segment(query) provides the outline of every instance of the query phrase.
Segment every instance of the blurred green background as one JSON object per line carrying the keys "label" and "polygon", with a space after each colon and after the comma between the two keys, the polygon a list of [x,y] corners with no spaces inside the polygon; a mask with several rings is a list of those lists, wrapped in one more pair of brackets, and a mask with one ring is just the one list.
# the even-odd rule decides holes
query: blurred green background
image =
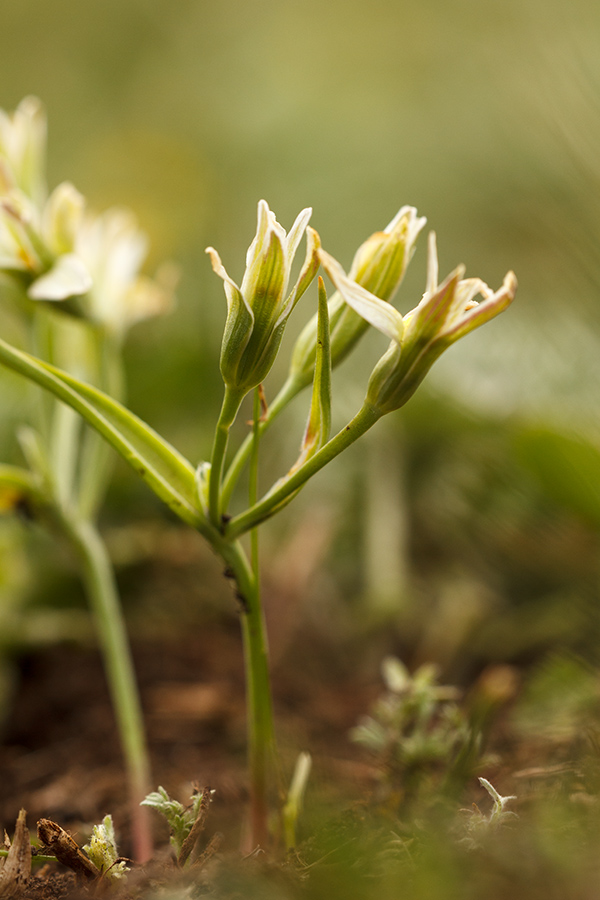
{"label": "blurred green background", "polygon": [[[49,119],[49,185],[70,179],[97,210],[117,203],[133,207],[151,238],[150,273],[167,256],[183,271],[176,314],[138,326],[129,339],[127,359],[130,405],[194,460],[208,456],[221,388],[217,364],[226,301],[203,248],[215,245],[232,277],[242,278],[245,251],[254,233],[257,200],[264,197],[285,227],[309,204],[324,246],[348,267],[357,246],[406,204],[415,205],[437,232],[442,276],[461,262],[496,289],[509,267],[517,272],[520,293],[509,313],[451,349],[404,412],[395,415],[306,491],[278,527],[265,529],[266,576],[276,648],[300,618],[333,640],[354,640],[385,622],[386,640],[412,659],[435,658],[460,679],[490,660],[524,661],[559,645],[595,655],[600,627],[598,588],[600,549],[600,207],[598,201],[600,126],[600,8],[591,0],[453,0],[375,0],[368,4],[347,0],[222,0],[218,3],[156,0],[4,0],[0,14],[1,106],[11,110],[29,92],[45,101]],[[127,577],[127,565],[156,545],[125,540],[130,523],[156,521],[174,527],[156,500],[121,467],[106,515],[132,621],[141,626],[151,605],[159,619],[169,588],[143,599],[149,583]],[[367,375],[386,343],[373,334],[336,376],[334,400],[339,423],[361,403]],[[300,400],[269,444],[265,486],[293,460],[307,406]],[[415,306],[425,285],[425,242],[423,238],[396,303],[403,312]],[[16,379],[3,375],[3,458],[15,457]],[[4,591],[32,595],[30,567],[24,562],[19,573],[6,568]],[[316,303],[313,293],[297,308],[286,349]],[[189,595],[178,580],[181,602],[168,608],[191,618]],[[285,353],[266,387],[271,396],[286,369]],[[381,641],[362,653],[367,662],[381,655]],[[295,608],[292,616],[277,610],[277,598]],[[232,605],[215,574],[215,589]]]}

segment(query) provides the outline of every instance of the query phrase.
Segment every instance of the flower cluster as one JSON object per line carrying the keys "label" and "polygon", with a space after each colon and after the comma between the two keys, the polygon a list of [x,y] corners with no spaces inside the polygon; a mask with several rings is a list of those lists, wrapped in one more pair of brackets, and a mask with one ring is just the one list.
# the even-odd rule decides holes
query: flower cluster
{"label": "flower cluster", "polygon": [[139,274],[147,252],[146,238],[130,212],[114,209],[97,216],[86,209],[85,200],[72,184],[65,182],[57,186],[48,197],[45,178],[46,120],[42,104],[35,98],[27,97],[12,115],[0,110],[0,270],[21,279],[31,300],[60,304],[65,311],[88,319],[121,336],[136,321],[167,310],[172,302],[174,283],[172,269],[160,270],[155,281]]}
{"label": "flower cluster", "polygon": [[[402,207],[384,231],[375,233],[358,249],[348,275],[337,261],[321,248],[318,234],[307,226],[311,210],[301,211],[288,236],[264,201],[259,202],[258,231],[248,251],[246,272],[240,287],[228,276],[215,249],[208,248],[214,271],[224,280],[228,311],[221,356],[221,370],[225,384],[243,394],[260,383],[268,373],[276,354],[289,314],[321,265],[337,289],[329,304],[331,366],[337,365],[350,351],[370,324],[391,339],[390,347],[372,372],[365,402],[380,415],[396,410],[409,399],[441,353],[455,341],[502,312],[514,300],[517,284],[514,273],[508,272],[500,289],[494,293],[480,278],[464,278],[464,266],[459,266],[439,285],[435,233],[430,233],[426,290],[419,304],[403,317],[389,302],[400,285],[415,248],[416,240],[425,223],[413,207]],[[293,393],[310,382],[315,364],[317,337],[316,319],[303,330],[294,347],[290,375]],[[307,257],[294,288],[287,294],[291,266],[300,238],[307,231]]]}

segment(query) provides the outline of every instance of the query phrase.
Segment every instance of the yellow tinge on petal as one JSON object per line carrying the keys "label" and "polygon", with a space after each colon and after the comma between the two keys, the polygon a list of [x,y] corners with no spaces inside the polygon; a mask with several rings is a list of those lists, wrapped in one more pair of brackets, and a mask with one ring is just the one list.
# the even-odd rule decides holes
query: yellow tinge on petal
{"label": "yellow tinge on petal", "polygon": [[[414,392],[434,362],[448,346],[469,332],[493,318],[509,306],[515,295],[517,283],[513,272],[508,273],[501,288],[495,293],[479,278],[464,279],[464,266],[459,266],[438,287],[437,280],[438,272],[435,236],[430,236],[426,292],[417,307],[403,317],[395,309],[346,275],[340,265],[331,257],[321,250],[320,257],[324,267],[346,304],[365,321],[391,339],[390,346],[373,371],[367,389],[367,403],[382,413],[387,413],[402,406]],[[476,302],[480,295],[483,301]]]}

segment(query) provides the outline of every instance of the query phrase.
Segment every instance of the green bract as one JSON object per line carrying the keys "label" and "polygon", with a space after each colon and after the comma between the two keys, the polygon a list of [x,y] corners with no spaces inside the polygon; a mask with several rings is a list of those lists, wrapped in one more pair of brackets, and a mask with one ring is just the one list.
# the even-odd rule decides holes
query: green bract
{"label": "green bract", "polygon": [[[501,288],[495,293],[479,278],[463,279],[464,267],[460,266],[451,273],[441,285],[437,284],[437,257],[435,236],[432,232],[429,242],[427,289],[417,307],[403,317],[399,312],[347,276],[337,261],[323,251],[319,252],[322,265],[347,304],[365,320],[391,339],[390,346],[373,371],[368,385],[366,403],[382,415],[402,407],[414,392],[440,354],[458,339],[496,316],[509,306],[515,296],[517,281],[513,271],[507,274]],[[474,299],[479,295],[483,297],[482,303]]]}
{"label": "green bract", "polygon": [[[278,350],[287,320],[294,306],[314,278],[319,265],[317,253],[320,242],[317,233],[307,226],[312,210],[307,208],[299,214],[288,235],[278,222],[265,201],[261,200],[258,205],[258,222],[257,233],[247,253],[245,273],[240,288],[228,275],[216,250],[211,247],[207,248],[215,273],[224,280],[228,311],[221,352],[221,373],[226,386],[243,395],[262,382],[270,370]],[[288,292],[292,264],[300,241],[306,230],[307,236],[307,251],[305,261],[294,287]]]}

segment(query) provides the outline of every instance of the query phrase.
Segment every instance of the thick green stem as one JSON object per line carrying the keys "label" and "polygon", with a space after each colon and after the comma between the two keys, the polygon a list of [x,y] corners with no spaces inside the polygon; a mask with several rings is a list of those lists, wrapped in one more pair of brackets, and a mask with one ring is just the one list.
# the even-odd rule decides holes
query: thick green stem
{"label": "thick green stem", "polygon": [[276,779],[276,751],[266,629],[260,595],[259,580],[252,571],[240,544],[224,544],[219,549],[236,578],[242,610],[241,615],[247,695],[247,722],[250,783],[250,799],[251,839],[253,847],[259,846],[266,847],[268,840],[268,803],[269,789]]}
{"label": "thick green stem", "polygon": [[112,568],[105,546],[94,526],[89,522],[64,518],[64,526],[81,560],[86,591],[91,604],[101,645],[109,688],[116,716],[127,771],[136,860],[146,862],[152,856],[152,841],[147,808],[139,805],[150,789],[150,767],[140,702],[131,655]]}
{"label": "thick green stem", "polygon": [[242,615],[242,628],[247,686],[248,746],[251,792],[251,832],[253,845],[266,847],[268,839],[268,790],[274,779],[275,747],[272,703],[266,630],[257,581],[254,597],[248,604],[248,608]]}
{"label": "thick green stem", "polygon": [[301,487],[315,474],[372,427],[382,414],[377,409],[365,404],[352,420],[335,436],[291,475],[283,479],[267,493],[263,499],[241,514],[231,519],[226,529],[227,539],[235,539],[272,515]]}
{"label": "thick green stem", "polygon": [[226,386],[220,415],[216,426],[211,459],[211,468],[209,484],[209,513],[211,521],[215,527],[220,528],[222,511],[226,508],[222,502],[221,491],[221,481],[230,430],[239,410],[244,394]]}

